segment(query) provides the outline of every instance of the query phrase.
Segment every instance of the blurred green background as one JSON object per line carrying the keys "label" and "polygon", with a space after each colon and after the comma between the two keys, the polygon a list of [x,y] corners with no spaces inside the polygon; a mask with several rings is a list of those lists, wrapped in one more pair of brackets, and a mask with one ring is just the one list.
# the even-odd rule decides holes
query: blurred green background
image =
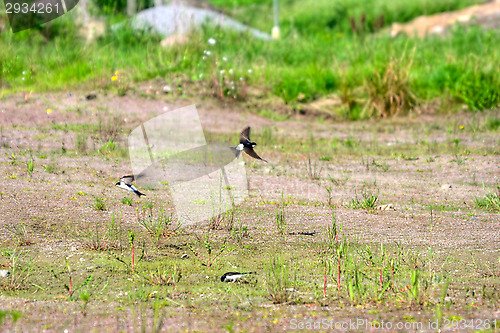
{"label": "blurred green background", "polygon": [[[256,105],[281,105],[293,111],[319,100],[336,100],[339,106],[331,109],[332,115],[351,120],[408,113],[419,106],[432,104],[436,110],[448,112],[466,107],[469,111],[478,111],[497,107],[500,101],[500,84],[498,51],[500,43],[500,32],[472,26],[456,26],[445,37],[433,36],[422,38],[407,36],[389,37],[389,27],[396,22],[408,22],[419,16],[459,9],[482,2],[477,0],[408,0],[280,0],[281,39],[274,41],[263,41],[246,34],[208,26],[189,35],[186,42],[167,47],[160,46],[161,37],[153,32],[133,30],[126,14],[126,0],[94,0],[89,8],[92,17],[106,25],[105,33],[91,42],[86,41],[81,32],[85,30],[74,11],[40,27],[14,34],[7,29],[0,33],[0,59],[3,69],[3,97],[13,92],[82,89],[113,89],[115,83],[111,79],[118,70],[122,86],[116,93],[125,94],[133,90],[138,82],[154,79],[184,86],[183,95],[224,99],[239,102],[251,101]],[[273,26],[273,0],[210,0],[209,5],[245,24],[269,33]],[[140,0],[137,5],[139,10],[153,6],[152,0]],[[209,38],[217,40],[215,46],[208,43]]]}

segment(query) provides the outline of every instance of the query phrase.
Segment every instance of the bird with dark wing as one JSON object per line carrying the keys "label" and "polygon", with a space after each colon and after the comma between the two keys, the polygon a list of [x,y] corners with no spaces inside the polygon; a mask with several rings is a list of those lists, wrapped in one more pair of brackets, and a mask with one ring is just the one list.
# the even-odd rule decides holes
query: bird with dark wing
{"label": "bird with dark wing", "polygon": [[116,183],[116,186],[125,190],[130,191],[135,193],[138,197],[145,196],[145,194],[141,193],[133,184],[133,183],[135,179],[134,175],[128,175],[121,177],[119,182]]}
{"label": "bird with dark wing", "polygon": [[254,148],[257,144],[254,142],[250,141],[250,127],[246,127],[241,133],[240,136],[240,140],[239,144],[235,147],[231,147],[237,158],[239,157],[242,151],[243,151],[248,155],[256,159],[261,160],[267,163],[269,163],[268,162],[260,157],[254,150]]}

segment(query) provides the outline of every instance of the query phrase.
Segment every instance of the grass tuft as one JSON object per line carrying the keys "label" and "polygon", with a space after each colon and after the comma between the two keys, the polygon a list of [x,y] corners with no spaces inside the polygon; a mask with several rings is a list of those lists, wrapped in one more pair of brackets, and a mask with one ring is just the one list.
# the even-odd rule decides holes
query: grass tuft
{"label": "grass tuft", "polygon": [[365,210],[374,209],[376,206],[376,202],[377,204],[378,198],[379,193],[378,190],[376,194],[367,189],[363,189],[361,194],[361,198],[357,198],[356,192],[355,194],[355,198],[351,199],[349,203],[349,207],[353,209],[367,209]]}
{"label": "grass tuft", "polygon": [[174,235],[180,227],[180,224],[176,224],[174,220],[173,215],[166,215],[164,211],[159,211],[157,215],[152,214],[152,212],[149,214],[142,213],[141,217],[138,212],[137,222],[147,233],[152,243],[156,246],[160,245],[168,238]]}
{"label": "grass tuft", "polygon": [[99,197],[94,197],[94,202],[93,200],[92,206],[95,210],[100,211],[105,211],[106,209],[105,203],[103,199]]}
{"label": "grass tuft", "polygon": [[480,198],[475,197],[475,203],[477,207],[489,209],[495,211],[500,211],[500,186],[497,187],[497,192],[495,193],[490,193],[485,196],[486,197]]}
{"label": "grass tuft", "polygon": [[416,98],[412,92],[410,85],[408,74],[411,64],[406,64],[398,59],[394,59],[388,64],[386,68],[381,71],[375,71],[365,82],[365,87],[368,97],[364,109],[365,114],[371,117],[384,118],[391,117],[400,114],[408,114],[416,104]]}
{"label": "grass tuft", "polygon": [[268,295],[271,301],[275,304],[287,303],[293,300],[295,291],[296,277],[296,269],[293,278],[290,273],[290,267],[289,263],[285,263],[282,257],[278,255],[270,258],[266,273]]}
{"label": "grass tuft", "polygon": [[133,200],[129,197],[124,197],[123,199],[122,197],[121,203],[125,205],[132,206],[133,202]]}

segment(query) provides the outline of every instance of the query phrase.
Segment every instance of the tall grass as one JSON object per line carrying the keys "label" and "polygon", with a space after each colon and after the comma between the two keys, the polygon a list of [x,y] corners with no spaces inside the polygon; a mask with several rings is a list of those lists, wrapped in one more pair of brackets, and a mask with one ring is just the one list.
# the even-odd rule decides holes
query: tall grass
{"label": "tall grass", "polygon": [[269,264],[266,268],[266,274],[268,293],[269,297],[275,305],[292,301],[294,296],[295,290],[294,288],[296,284],[296,268],[292,277],[292,275],[289,262],[285,262],[282,257],[278,255],[270,258]]}
{"label": "tall grass", "polygon": [[500,213],[500,186],[497,186],[497,190],[496,193],[494,192],[488,194],[482,198],[475,197],[475,203],[477,207],[489,209],[495,211],[499,211]]}
{"label": "tall grass", "polygon": [[[477,0],[455,0],[439,1],[419,0],[415,2],[379,0],[367,2],[358,0],[322,1],[305,0],[300,2],[283,1],[281,7],[282,40],[272,42],[257,40],[248,35],[207,27],[191,35],[187,44],[164,48],[159,45],[160,37],[154,34],[132,30],[127,23],[108,31],[100,40],[87,46],[78,36],[71,12],[39,29],[16,33],[3,33],[0,37],[0,51],[6,54],[16,54],[16,57],[2,57],[4,84],[4,93],[24,90],[43,91],[84,84],[92,88],[113,89],[111,77],[116,70],[124,73],[130,82],[159,78],[183,83],[183,93],[198,97],[201,92],[213,97],[243,100],[247,97],[244,87],[248,84],[260,90],[259,97],[270,95],[294,107],[334,93],[341,96],[346,106],[340,114],[331,109],[332,115],[353,119],[407,112],[420,102],[446,97],[467,105],[470,110],[481,110],[497,107],[500,102],[500,70],[497,65],[500,32],[469,28],[455,28],[448,38],[431,37],[424,39],[401,37],[394,39],[388,37],[386,33],[371,33],[394,22],[406,22],[420,15],[461,8],[481,1]],[[271,2],[214,0],[215,4],[228,8],[241,7],[233,13],[245,23],[267,31],[271,30]],[[206,41],[213,37],[217,42],[212,46]],[[360,114],[361,109],[371,111]]]}

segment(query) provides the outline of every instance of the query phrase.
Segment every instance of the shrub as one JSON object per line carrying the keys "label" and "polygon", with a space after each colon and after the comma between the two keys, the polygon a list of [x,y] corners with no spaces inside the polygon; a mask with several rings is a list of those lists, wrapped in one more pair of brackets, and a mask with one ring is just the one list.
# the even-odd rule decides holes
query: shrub
{"label": "shrub", "polygon": [[408,76],[408,71],[412,64],[404,63],[399,59],[394,59],[381,71],[375,71],[372,76],[365,81],[365,88],[368,95],[364,111],[369,116],[373,116],[381,118],[394,116],[400,114],[407,114],[412,110],[416,103],[416,99],[414,95],[411,91]]}

